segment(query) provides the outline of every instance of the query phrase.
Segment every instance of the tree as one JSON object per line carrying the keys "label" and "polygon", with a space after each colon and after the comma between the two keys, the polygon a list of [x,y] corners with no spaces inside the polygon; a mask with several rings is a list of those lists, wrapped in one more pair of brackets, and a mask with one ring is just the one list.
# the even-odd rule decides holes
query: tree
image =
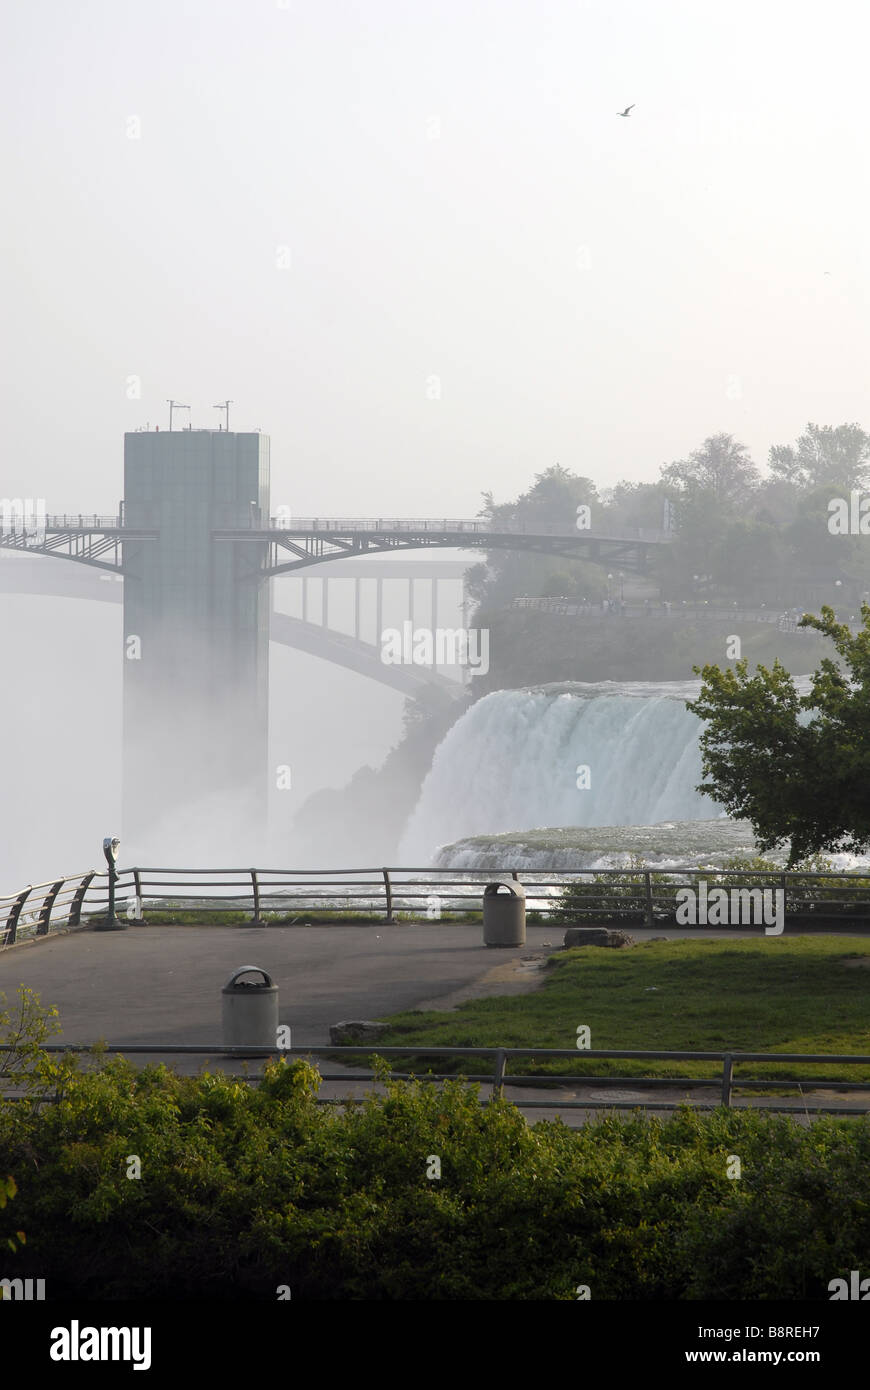
{"label": "tree", "polygon": [[492,493],[483,493],[484,504],[479,514],[495,522],[525,523],[530,529],[535,522],[572,527],[575,523],[576,509],[579,504],[598,504],[597,488],[591,479],[573,474],[558,463],[535,475],[534,485],[525,493],[520,495],[515,502],[496,504]]}
{"label": "tree", "polygon": [[660,483],[635,483],[623,480],[602,495],[607,522],[615,528],[659,530],[663,528],[666,501],[670,500],[673,488]]}
{"label": "tree", "polygon": [[675,462],[660,469],[662,481],[676,486],[682,493],[690,496],[703,495],[717,510],[734,509],[746,502],[759,484],[760,476],[745,447],[726,432],[706,438],[700,449],[694,451],[687,460]]}
{"label": "tree", "polygon": [[[578,553],[578,559],[498,549],[487,553],[486,562],[471,567],[466,575],[466,589],[482,606],[494,606],[525,594],[539,594],[550,585],[555,573],[572,575],[577,587],[575,591],[595,599],[603,589],[602,574]],[[593,531],[599,509],[599,499],[595,483],[588,478],[575,475],[557,463],[536,476],[532,487],[513,502],[496,504],[491,492],[483,493],[483,506],[479,513],[496,527],[522,525],[531,533],[538,526],[559,526],[570,530],[576,523],[578,505],[585,504],[591,506]]]}
{"label": "tree", "polygon": [[794,446],[772,446],[769,456],[769,469],[774,478],[788,482],[805,491],[825,486],[837,487],[846,491],[865,486],[870,468],[870,436],[856,423],[837,426],[820,426],[811,422]]}
{"label": "tree", "polygon": [[727,524],[723,533],[712,546],[708,564],[714,586],[719,590],[738,595],[741,602],[754,603],[772,596],[781,580],[783,557],[779,534],[775,527],[760,520],[738,518]]}
{"label": "tree", "polygon": [[820,617],[804,615],[799,626],[812,628],[830,639],[843,665],[826,657],[811,678],[810,690],[802,695],[778,659],[770,670],[762,666],[750,677],[746,659],[724,671],[715,666],[693,669],[703,678],[700,697],[686,706],[708,724],[700,740],[705,781],[697,788],[719,802],[729,814],[750,821],[762,853],[787,842],[789,866],[821,850],[862,852],[870,842],[870,611],[870,605],[862,605],[863,630],[853,635],[847,626],[836,622],[832,608],[823,606]]}

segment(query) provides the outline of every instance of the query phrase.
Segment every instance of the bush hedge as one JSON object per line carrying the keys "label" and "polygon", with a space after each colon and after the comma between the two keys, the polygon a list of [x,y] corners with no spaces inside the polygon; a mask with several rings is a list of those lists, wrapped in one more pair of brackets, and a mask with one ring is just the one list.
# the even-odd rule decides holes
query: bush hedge
{"label": "bush hedge", "polygon": [[[381,1089],[356,1106],[317,1105],[318,1072],[306,1062],[271,1061],[258,1088],[217,1073],[183,1078],[159,1065],[138,1070],[122,1058],[84,1072],[65,1059],[41,1063],[40,1081],[23,1100],[0,1100],[0,1173],[16,1174],[15,1225],[26,1231],[26,1244],[5,1258],[4,1276],[45,1278],[47,1298],[276,1299],[281,1285],[296,1299],[574,1300],[579,1285],[588,1285],[592,1299],[828,1299],[828,1283],[857,1269],[870,1276],[870,1124],[864,1119],[822,1118],[805,1127],[791,1119],[746,1111],[678,1112],[667,1120],[610,1117],[575,1131],[553,1121],[532,1125],[506,1100],[481,1107],[476,1088],[463,1083],[394,1082],[382,1071]],[[740,1178],[727,1176],[735,1155],[743,1168]]]}

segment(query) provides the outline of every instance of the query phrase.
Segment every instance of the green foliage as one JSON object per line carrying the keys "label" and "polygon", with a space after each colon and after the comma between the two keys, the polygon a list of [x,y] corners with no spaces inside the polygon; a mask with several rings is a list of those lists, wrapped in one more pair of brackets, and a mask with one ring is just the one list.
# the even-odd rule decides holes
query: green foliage
{"label": "green foliage", "polygon": [[5,1089],[14,1089],[33,1095],[41,1095],[56,1078],[58,1071],[41,1046],[60,1031],[57,1007],[42,1007],[37,993],[22,984],[17,990],[17,1002],[13,1005],[8,1004],[6,994],[0,991],[0,1041],[5,1047],[0,1053],[0,1097]]}
{"label": "green foliage", "polygon": [[864,628],[853,636],[848,627],[836,622],[832,609],[823,606],[819,619],[806,614],[800,623],[831,639],[842,665],[826,657],[812,677],[810,693],[799,695],[793,679],[777,660],[771,670],[761,665],[751,677],[746,659],[723,671],[717,666],[694,667],[703,678],[700,697],[686,706],[708,724],[700,740],[705,781],[699,786],[731,815],[749,821],[762,851],[789,843],[789,865],[824,850],[862,851],[870,842],[870,803],[866,791],[870,769],[870,605],[861,607]]}
{"label": "green foliage", "polygon": [[[279,1285],[290,1285],[293,1298],[355,1300],[574,1300],[577,1284],[589,1284],[594,1299],[727,1298],[827,1299],[829,1280],[860,1266],[870,1240],[870,1127],[865,1120],[819,1120],[808,1128],[752,1112],[678,1113],[669,1121],[609,1118],[573,1131],[554,1121],[528,1126],[518,1110],[502,1099],[482,1108],[476,1090],[457,1080],[439,1086],[394,1081],[381,1068],[382,1093],[338,1110],[316,1105],[317,1074],[308,1064],[271,1063],[258,1090],[212,1074],[183,1079],[158,1066],[138,1072],[122,1060],[74,1079],[63,1101],[22,1115],[0,1106],[0,1164],[13,1157],[21,1173],[17,1198],[30,1236],[18,1259],[20,1277],[44,1277],[49,1298],[275,1299]],[[141,1156],[141,1179],[126,1177],[126,1155]],[[726,1177],[728,1154],[742,1158],[741,1180]],[[440,1157],[441,1178],[427,1178],[430,1157]]]}
{"label": "green foliage", "polygon": [[[4,1210],[8,1201],[16,1195],[17,1187],[12,1175],[5,1178],[0,1177],[0,1211]],[[4,1236],[0,1233],[0,1241],[14,1254],[21,1245],[26,1244],[26,1237],[24,1231],[18,1230],[12,1235]],[[3,1291],[0,1287],[0,1300],[3,1296]]]}
{"label": "green foliage", "polygon": [[[57,1008],[43,1008],[36,993],[23,985],[18,988],[16,1005],[8,1005],[6,993],[0,992],[0,1041],[5,1047],[0,1053],[0,1106],[4,1091],[14,1090],[22,1099],[15,1103],[22,1107],[28,1100],[32,1104],[42,1099],[55,1084],[63,1068],[52,1063],[41,1045],[59,1030]],[[0,1223],[0,1244],[13,1253],[26,1243],[25,1231],[18,1229],[10,1234]],[[0,1212],[18,1192],[14,1177],[0,1175]]]}

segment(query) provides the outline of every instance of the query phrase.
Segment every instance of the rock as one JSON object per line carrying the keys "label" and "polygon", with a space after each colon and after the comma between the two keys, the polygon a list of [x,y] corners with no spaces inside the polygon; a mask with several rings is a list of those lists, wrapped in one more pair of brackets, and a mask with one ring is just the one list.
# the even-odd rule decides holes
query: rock
{"label": "rock", "polygon": [[600,928],[572,927],[565,930],[564,943],[565,948],[585,946],[598,946],[615,948],[633,945],[634,939],[622,931]]}
{"label": "rock", "polygon": [[337,1046],[348,1042],[353,1043],[378,1040],[389,1031],[389,1024],[364,1020],[350,1020],[340,1022],[329,1027],[330,1045]]}

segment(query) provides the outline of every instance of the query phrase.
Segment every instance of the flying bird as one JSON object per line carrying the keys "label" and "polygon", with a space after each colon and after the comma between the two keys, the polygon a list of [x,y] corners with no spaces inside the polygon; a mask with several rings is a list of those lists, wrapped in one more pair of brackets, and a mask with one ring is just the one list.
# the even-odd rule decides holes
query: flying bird
{"label": "flying bird", "polygon": [[629,117],[630,112],[637,103],[633,103],[622,111],[616,114],[622,117]]}

